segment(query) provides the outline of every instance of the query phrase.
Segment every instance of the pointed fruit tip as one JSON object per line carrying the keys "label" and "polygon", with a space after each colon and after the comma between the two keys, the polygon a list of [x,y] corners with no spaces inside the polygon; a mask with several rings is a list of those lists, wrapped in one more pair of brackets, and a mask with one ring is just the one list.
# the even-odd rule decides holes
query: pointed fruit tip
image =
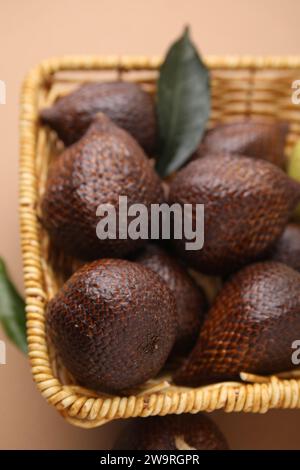
{"label": "pointed fruit tip", "polygon": [[52,106],[48,108],[45,108],[40,111],[40,119],[43,124],[51,124],[55,118],[55,111]]}

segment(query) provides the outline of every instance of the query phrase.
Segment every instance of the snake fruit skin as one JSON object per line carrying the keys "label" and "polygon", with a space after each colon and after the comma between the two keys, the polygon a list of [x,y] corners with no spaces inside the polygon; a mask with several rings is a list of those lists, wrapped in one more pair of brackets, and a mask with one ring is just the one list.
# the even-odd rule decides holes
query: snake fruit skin
{"label": "snake fruit skin", "polygon": [[257,374],[270,374],[289,370],[295,367],[292,363],[292,345],[300,330],[300,274],[282,263],[267,261],[248,266],[235,275],[227,282],[218,296],[214,305],[208,313],[196,345],[186,362],[174,377],[175,383],[193,386],[219,381],[234,380],[238,379],[240,371]]}
{"label": "snake fruit skin", "polygon": [[72,144],[81,138],[91,123],[95,114],[101,112],[107,115],[115,124],[124,129],[135,138],[148,154],[152,154],[156,146],[156,120],[154,104],[152,97],[139,86],[133,83],[119,82],[113,82],[109,83],[92,83],[84,84],[73,92],[61,98],[50,108],[45,109],[41,111],[41,121],[55,130],[61,140],[67,145]]}
{"label": "snake fruit skin", "polygon": [[176,325],[176,311],[175,300],[170,290],[157,274],[139,264],[123,260],[105,259],[87,264],[73,275],[60,291],[48,304],[46,318],[46,330],[63,363],[79,383],[89,388],[112,392],[120,392],[140,384],[153,377],[161,370],[174,344]]}
{"label": "snake fruit skin", "polygon": [[131,252],[145,244],[145,240],[121,239],[110,239],[100,240],[96,234],[96,228],[100,218],[96,214],[97,209],[100,204],[111,204],[116,210],[118,221],[118,208],[119,196],[127,196],[128,206],[135,203],[143,203],[147,208],[150,217],[150,207],[152,203],[160,203],[165,199],[160,179],[155,172],[150,160],[146,157],[142,149],[128,133],[114,125],[104,114],[97,116],[95,121],[82,139],[64,151],[51,165],[45,192],[42,202],[42,221],[51,236],[53,243],[75,257],[85,260],[91,260],[102,257],[121,257]]}
{"label": "snake fruit skin", "polygon": [[198,336],[203,321],[206,308],[206,301],[205,296],[201,288],[197,286],[182,265],[175,258],[171,256],[158,246],[149,244],[143,252],[137,257],[136,261],[157,273],[166,283],[174,295],[176,301],[177,313],[177,328],[176,341],[173,352],[176,353],[185,353],[193,347]]}
{"label": "snake fruit skin", "polygon": [[117,440],[114,449],[117,450],[215,450],[228,450],[228,445],[226,439],[213,421],[206,416],[201,414],[194,415],[183,414],[178,415],[159,417],[152,417],[145,419],[138,419],[126,427]]}
{"label": "snake fruit skin", "polygon": [[298,224],[290,223],[286,227],[283,233],[277,243],[273,251],[271,258],[272,260],[281,262],[286,264],[300,272],[300,227]]}
{"label": "snake fruit skin", "polygon": [[285,163],[284,149],[288,130],[288,124],[284,122],[254,121],[249,120],[247,121],[241,121],[228,124],[219,125],[207,132],[203,140],[193,158],[199,158],[207,153],[238,154],[266,160],[282,168]]}
{"label": "snake fruit skin", "polygon": [[186,239],[174,240],[174,244],[177,250],[190,265],[207,274],[224,275],[234,271],[246,264],[253,261],[263,259],[280,236],[284,229],[300,196],[300,185],[292,180],[279,168],[269,162],[242,156],[208,155],[192,162],[177,174],[171,184],[169,198],[171,203],[192,204],[195,216],[195,204],[204,204],[205,208],[204,225],[205,240],[203,249],[195,251],[189,251],[185,249]]}

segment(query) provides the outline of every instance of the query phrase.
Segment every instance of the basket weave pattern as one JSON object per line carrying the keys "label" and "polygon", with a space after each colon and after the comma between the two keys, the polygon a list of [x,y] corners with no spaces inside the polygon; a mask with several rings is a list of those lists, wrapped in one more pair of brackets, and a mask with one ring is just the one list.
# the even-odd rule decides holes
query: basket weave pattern
{"label": "basket weave pattern", "polygon": [[[22,89],[20,127],[21,136],[20,147],[20,191],[19,195],[21,236],[26,299],[27,329],[30,362],[34,379],[42,395],[70,422],[78,426],[89,428],[98,426],[114,419],[188,412],[193,413],[223,409],[228,412],[239,411],[264,413],[271,408],[300,408],[300,373],[296,371],[271,377],[261,377],[245,373],[241,374],[241,382],[228,382],[197,388],[174,387],[170,377],[162,376],[149,382],[126,397],[98,394],[76,385],[61,364],[45,335],[45,309],[47,302],[55,293],[67,275],[76,267],[74,261],[66,259],[62,253],[53,253],[48,238],[39,221],[39,202],[45,186],[49,162],[63,148],[53,133],[39,125],[38,114],[40,109],[53,103],[57,97],[66,93],[83,82],[98,80],[134,80],[151,93],[155,93],[155,81],[160,60],[141,57],[66,57],[61,59],[53,59],[43,62],[28,74]],[[292,82],[300,77],[300,57],[280,58],[261,58],[209,57],[206,61],[211,70],[212,82],[212,111],[209,126],[219,122],[231,121],[247,116],[286,120],[291,124],[286,150],[288,154],[291,147],[300,136],[300,112],[291,100]]]}

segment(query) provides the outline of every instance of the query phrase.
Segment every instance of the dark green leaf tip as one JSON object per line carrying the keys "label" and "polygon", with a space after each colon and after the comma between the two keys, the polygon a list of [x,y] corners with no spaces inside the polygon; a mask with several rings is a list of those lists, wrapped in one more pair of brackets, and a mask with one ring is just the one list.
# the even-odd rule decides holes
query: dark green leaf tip
{"label": "dark green leaf tip", "polygon": [[17,291],[8,275],[4,261],[0,257],[0,323],[4,331],[14,344],[18,347],[25,353],[27,352],[26,329],[25,306],[24,301]]}
{"label": "dark green leaf tip", "polygon": [[183,37],[187,39],[189,39],[190,35],[190,26],[188,25],[186,25],[184,29]]}

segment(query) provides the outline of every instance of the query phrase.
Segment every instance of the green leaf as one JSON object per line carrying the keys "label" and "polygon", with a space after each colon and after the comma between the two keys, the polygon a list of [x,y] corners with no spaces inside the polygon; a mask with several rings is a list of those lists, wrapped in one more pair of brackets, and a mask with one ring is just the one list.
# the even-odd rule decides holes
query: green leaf
{"label": "green leaf", "polygon": [[[300,139],[295,145],[292,150],[290,157],[288,160],[288,164],[287,171],[288,175],[293,179],[299,182],[300,182]],[[298,204],[294,212],[293,217],[296,222],[300,222],[300,204]]]}
{"label": "green leaf", "polygon": [[209,73],[189,37],[189,32],[187,28],[182,37],[171,46],[160,69],[160,74],[158,82],[157,105],[161,149],[157,164],[157,170],[162,177],[181,167],[196,149],[204,132],[210,112],[210,80]]}
{"label": "green leaf", "polygon": [[10,279],[7,272],[4,261],[0,258],[0,322],[6,334],[16,346],[20,348],[25,353],[27,352],[26,329],[25,304],[24,301],[17,291]]}

